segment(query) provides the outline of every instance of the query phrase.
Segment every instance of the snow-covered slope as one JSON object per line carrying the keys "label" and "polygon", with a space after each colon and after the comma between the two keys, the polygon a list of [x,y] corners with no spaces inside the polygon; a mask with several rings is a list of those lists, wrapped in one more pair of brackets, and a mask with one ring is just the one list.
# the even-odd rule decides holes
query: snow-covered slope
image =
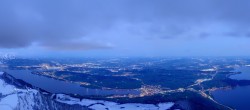
{"label": "snow-covered slope", "polygon": [[0,110],[65,110],[88,110],[88,108],[83,106],[77,105],[71,105],[63,103],[58,102],[52,99],[51,98],[49,94],[43,94],[39,91],[35,89],[28,88],[24,89],[23,88],[21,89],[18,88],[13,85],[6,83],[2,77],[2,75],[4,74],[0,73]]}
{"label": "snow-covered slope", "polygon": [[0,110],[85,110],[89,109],[98,110],[121,110],[119,109],[126,110],[164,110],[168,109],[174,105],[175,104],[171,102],[169,103],[161,103],[157,105],[151,104],[145,104],[133,103],[121,104],[113,102],[100,100],[81,99],[71,97],[71,96],[63,94],[50,94],[39,91],[35,89],[29,88],[18,88],[10,83],[6,83],[3,77],[3,72],[0,72]]}
{"label": "snow-covered slope", "polygon": [[15,57],[16,59],[15,54],[11,53],[1,53],[0,51],[0,59],[7,60],[11,59],[15,59]]}

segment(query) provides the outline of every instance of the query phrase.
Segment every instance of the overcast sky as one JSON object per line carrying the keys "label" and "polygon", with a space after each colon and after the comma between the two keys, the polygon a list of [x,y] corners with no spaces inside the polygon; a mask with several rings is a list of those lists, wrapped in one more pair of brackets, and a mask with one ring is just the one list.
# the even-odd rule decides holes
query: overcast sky
{"label": "overcast sky", "polygon": [[24,56],[51,56],[66,55],[70,56],[74,55],[81,56],[250,56],[250,0],[21,0],[0,0],[0,53],[8,52]]}

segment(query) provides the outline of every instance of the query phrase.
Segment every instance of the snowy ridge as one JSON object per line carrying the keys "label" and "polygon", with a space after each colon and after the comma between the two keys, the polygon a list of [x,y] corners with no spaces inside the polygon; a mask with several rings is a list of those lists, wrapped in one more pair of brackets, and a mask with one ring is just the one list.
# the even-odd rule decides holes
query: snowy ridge
{"label": "snowy ridge", "polygon": [[0,52],[0,66],[3,65],[6,60],[16,59],[14,58],[16,58],[15,54],[9,53],[4,53]]}
{"label": "snowy ridge", "polygon": [[[53,110],[86,110],[90,109],[95,110],[121,110],[119,109],[126,110],[166,110],[168,109],[174,105],[175,104],[171,102],[165,103],[161,103],[156,105],[152,104],[145,104],[133,103],[121,104],[113,102],[101,100],[81,99],[83,100],[81,100],[77,98],[74,98],[68,95],[62,94],[57,94],[49,95],[51,94],[41,92],[35,89],[28,88],[26,89],[19,89],[17,88],[13,85],[6,83],[1,77],[4,73],[0,71],[0,110]],[[51,97],[56,97],[54,98]]]}
{"label": "snowy ridge", "polygon": [[50,96],[47,96],[43,94],[37,90],[33,89],[19,89],[12,85],[5,82],[2,78],[2,73],[1,71],[0,78],[0,110],[64,110],[62,109],[71,110],[88,110],[86,107],[74,105],[63,104],[51,99]]}
{"label": "snowy ridge", "polygon": [[[11,110],[15,109],[20,110],[34,110],[34,109],[39,107],[44,106],[44,103],[42,102],[45,102],[40,94],[37,90],[31,89],[18,89],[13,86],[6,83],[1,79],[0,80],[0,110]],[[40,102],[40,104],[38,103],[36,102]]]}
{"label": "snowy ridge", "polygon": [[0,59],[7,60],[11,59],[15,59],[16,58],[15,54],[11,53],[0,53]]}

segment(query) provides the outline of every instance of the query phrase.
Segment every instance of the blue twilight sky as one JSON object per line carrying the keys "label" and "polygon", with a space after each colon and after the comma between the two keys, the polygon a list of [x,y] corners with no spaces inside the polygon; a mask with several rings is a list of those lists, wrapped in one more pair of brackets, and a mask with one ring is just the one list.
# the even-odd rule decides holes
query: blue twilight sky
{"label": "blue twilight sky", "polygon": [[0,0],[0,53],[10,53],[22,56],[116,56],[250,56],[250,0],[21,0]]}

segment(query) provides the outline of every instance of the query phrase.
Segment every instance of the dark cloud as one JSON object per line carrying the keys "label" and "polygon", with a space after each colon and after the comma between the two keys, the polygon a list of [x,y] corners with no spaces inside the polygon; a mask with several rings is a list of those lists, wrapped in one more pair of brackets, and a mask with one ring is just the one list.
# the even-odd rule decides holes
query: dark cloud
{"label": "dark cloud", "polygon": [[[110,48],[104,40],[107,36],[100,32],[110,31],[114,30],[115,26],[127,24],[133,25],[127,29],[122,31],[127,31],[132,35],[147,37],[160,38],[193,37],[229,36],[249,36],[250,31],[250,16],[249,12],[250,8],[250,0],[244,0],[239,1],[233,0],[156,0],[95,0],[45,0],[26,0],[22,1],[16,0],[0,0],[0,48],[13,48],[26,47],[36,43],[43,47],[51,49],[68,50],[77,50]],[[89,41],[80,40],[83,38],[93,39]],[[117,34],[113,36],[119,36],[120,32],[112,32]],[[99,39],[104,42],[92,42]],[[91,36],[94,32],[95,37]],[[120,38],[123,40],[127,38]]]}
{"label": "dark cloud", "polygon": [[52,50],[60,50],[58,51],[63,50],[73,51],[84,50],[100,49],[105,49],[112,48],[112,45],[108,44],[102,44],[94,42],[88,43],[90,42],[86,42],[72,41],[63,41],[59,42],[45,42],[41,44],[39,44],[46,48]]}

